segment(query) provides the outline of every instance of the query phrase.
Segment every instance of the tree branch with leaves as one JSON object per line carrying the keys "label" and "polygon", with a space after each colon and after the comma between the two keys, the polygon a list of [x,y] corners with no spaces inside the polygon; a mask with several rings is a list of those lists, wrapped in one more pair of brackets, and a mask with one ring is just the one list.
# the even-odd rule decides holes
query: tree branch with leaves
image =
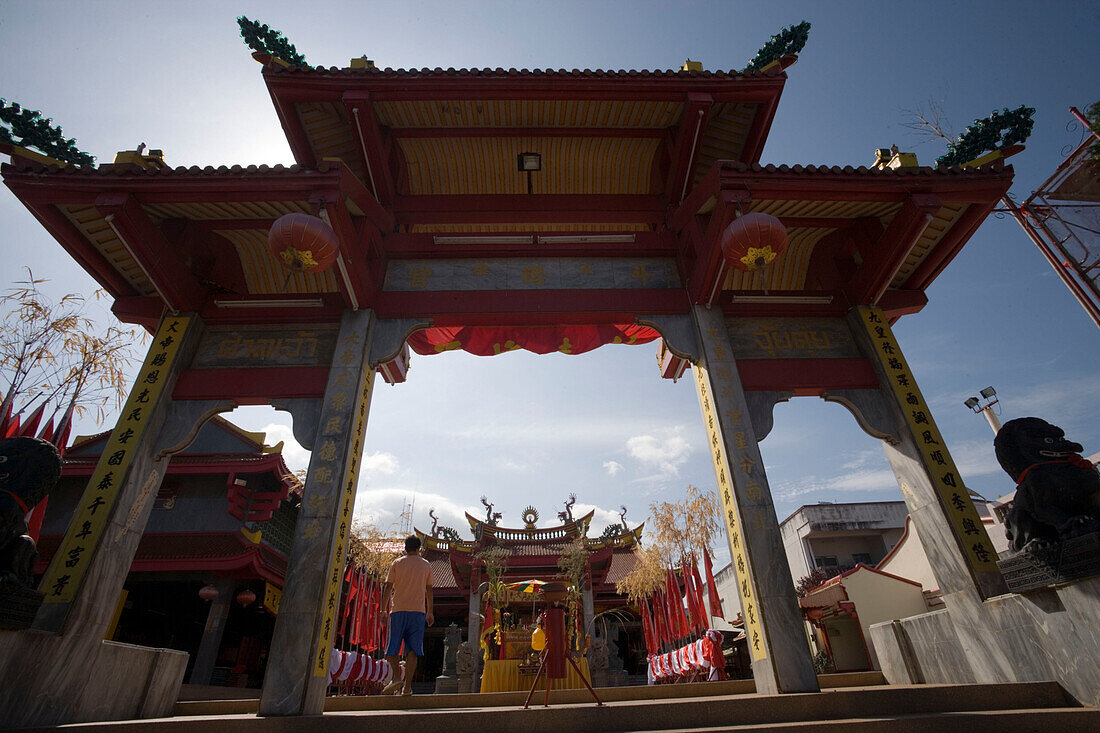
{"label": "tree branch with leaves", "polygon": [[[27,278],[14,284],[0,299],[2,331],[0,335],[0,383],[4,389],[0,415],[36,404],[83,415],[88,409],[94,409],[98,421],[103,421],[109,404],[122,405],[128,387],[126,370],[135,360],[134,345],[145,341],[145,333],[111,324],[105,330],[95,323],[87,313],[84,295],[69,293],[54,302],[40,288],[47,280],[36,279],[28,268]],[[98,299],[106,294],[98,289],[93,296]]]}

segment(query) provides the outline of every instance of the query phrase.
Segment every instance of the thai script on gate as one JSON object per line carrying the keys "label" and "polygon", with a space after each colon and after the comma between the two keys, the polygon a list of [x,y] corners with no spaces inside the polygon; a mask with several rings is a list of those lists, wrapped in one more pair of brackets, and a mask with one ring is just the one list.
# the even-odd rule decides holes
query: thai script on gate
{"label": "thai script on gate", "polygon": [[827,331],[819,331],[805,330],[791,331],[760,326],[752,335],[754,343],[773,357],[782,352],[803,352],[811,355],[816,351],[830,351],[839,345]]}
{"label": "thai script on gate", "polygon": [[217,357],[221,359],[236,358],[257,358],[264,359],[281,357],[292,358],[311,358],[317,355],[318,340],[312,332],[301,332],[295,337],[263,338],[241,338],[239,334],[220,340],[218,344]]}

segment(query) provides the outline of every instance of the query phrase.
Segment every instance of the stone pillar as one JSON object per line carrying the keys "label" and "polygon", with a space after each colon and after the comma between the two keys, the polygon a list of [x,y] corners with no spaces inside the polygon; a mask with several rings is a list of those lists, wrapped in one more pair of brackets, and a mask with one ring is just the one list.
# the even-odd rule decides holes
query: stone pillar
{"label": "stone pillar", "polygon": [[449,694],[469,691],[459,689],[459,681],[457,676],[456,661],[458,647],[461,642],[461,631],[456,623],[452,623],[445,629],[443,666],[441,674],[436,678],[435,689],[435,694]]}
{"label": "stone pillar", "polygon": [[374,376],[369,360],[374,314],[369,310],[344,312],[320,414],[292,550],[260,701],[260,716],[315,715],[322,713],[328,662],[335,630],[337,610]]}
{"label": "stone pillar", "polygon": [[217,583],[218,596],[211,603],[203,633],[188,683],[195,685],[209,685],[225,629],[225,625],[233,599],[232,594],[235,584],[232,578],[220,578]]}
{"label": "stone pillar", "polygon": [[480,594],[475,586],[472,590],[469,603],[468,632],[467,639],[476,653],[478,653],[479,645],[479,637],[481,625],[480,620]]}
{"label": "stone pillar", "polygon": [[[586,577],[585,586],[582,592],[582,597],[583,629],[585,634],[594,636],[594,630],[593,625],[594,611],[593,595],[590,582]],[[585,639],[581,638],[579,642],[580,649],[584,648]]]}
{"label": "stone pillar", "polygon": [[721,309],[695,306],[693,311],[701,349],[699,363],[692,366],[716,473],[717,484],[742,606],[757,692],[763,694],[819,691],[790,572],[785,559],[781,535],[744,390],[739,377]]}
{"label": "stone pillar", "polygon": [[481,629],[480,608],[481,595],[479,591],[479,575],[475,569],[471,577],[471,583],[472,587],[469,605],[468,630],[468,642],[473,653],[473,675],[472,688],[464,692],[478,692],[478,671],[482,666],[482,653],[480,647],[480,633]]}
{"label": "stone pillar", "polygon": [[849,320],[859,348],[871,361],[879,378],[881,402],[890,416],[898,439],[896,443],[884,440],[883,447],[896,477],[936,579],[945,598],[956,592],[978,593],[987,598],[1007,591],[996,563],[997,555],[950,454],[882,311],[874,308],[856,308],[849,313]]}
{"label": "stone pillar", "polygon": [[[127,400],[62,541],[39,588],[46,595],[32,629],[14,634],[3,633],[0,645],[0,709],[7,726],[43,726],[72,722],[83,704],[82,692],[89,687],[89,674],[104,653],[103,641],[171,455],[188,444],[206,417],[232,405],[212,402],[172,403],[171,395],[180,372],[191,362],[203,327],[198,316],[164,316]],[[174,681],[154,682],[131,673],[122,682],[147,690],[183,681]],[[116,714],[102,704],[97,714],[104,720]],[[131,697],[131,689],[120,689],[118,698]]]}

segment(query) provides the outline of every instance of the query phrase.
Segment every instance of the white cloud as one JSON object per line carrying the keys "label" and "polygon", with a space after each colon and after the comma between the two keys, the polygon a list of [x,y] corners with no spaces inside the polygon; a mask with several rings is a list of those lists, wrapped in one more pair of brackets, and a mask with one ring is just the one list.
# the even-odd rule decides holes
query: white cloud
{"label": "white cloud", "polygon": [[295,439],[290,425],[275,423],[270,423],[260,430],[266,434],[265,442],[270,445],[274,445],[282,441],[284,442],[282,453],[284,460],[289,468],[293,471],[307,468],[310,457],[310,452],[300,445]]}
{"label": "white cloud", "polygon": [[626,442],[627,451],[631,456],[645,465],[658,468],[661,473],[667,476],[678,475],[680,466],[686,462],[693,449],[683,435],[683,426],[660,431],[656,431],[652,434],[637,435],[629,438]]}
{"label": "white cloud", "polygon": [[433,509],[440,525],[453,527],[464,537],[469,537],[468,523],[465,518],[466,511],[479,517],[478,507],[464,506],[439,494],[420,492],[414,489],[396,486],[366,489],[360,486],[355,503],[354,522],[363,521],[378,527],[384,531],[399,532],[402,528],[402,514],[408,505],[413,504],[411,525],[425,532],[431,532],[432,520],[428,512]]}
{"label": "white cloud", "polygon": [[397,473],[398,467],[398,459],[393,455],[389,453],[379,451],[368,455],[364,455],[361,464],[361,471],[367,474],[376,474],[393,475]]}
{"label": "white cloud", "polygon": [[603,462],[603,468],[605,468],[609,476],[616,476],[624,467],[616,461],[611,460]]}

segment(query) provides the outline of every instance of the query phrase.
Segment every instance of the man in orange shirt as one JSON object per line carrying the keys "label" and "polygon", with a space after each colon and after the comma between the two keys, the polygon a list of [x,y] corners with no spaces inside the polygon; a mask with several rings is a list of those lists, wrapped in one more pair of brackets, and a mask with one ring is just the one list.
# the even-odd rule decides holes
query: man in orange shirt
{"label": "man in orange shirt", "polygon": [[[386,585],[382,601],[383,609],[392,598],[390,609],[389,639],[385,655],[392,672],[392,682],[383,689],[383,694],[396,694],[411,695],[412,681],[419,656],[423,656],[423,638],[426,624],[431,625],[434,620],[432,605],[433,601],[431,565],[428,561],[418,555],[422,542],[415,535],[405,539],[405,554],[392,563],[385,581]],[[399,663],[399,654],[402,641],[407,652],[404,677],[402,681]]]}

